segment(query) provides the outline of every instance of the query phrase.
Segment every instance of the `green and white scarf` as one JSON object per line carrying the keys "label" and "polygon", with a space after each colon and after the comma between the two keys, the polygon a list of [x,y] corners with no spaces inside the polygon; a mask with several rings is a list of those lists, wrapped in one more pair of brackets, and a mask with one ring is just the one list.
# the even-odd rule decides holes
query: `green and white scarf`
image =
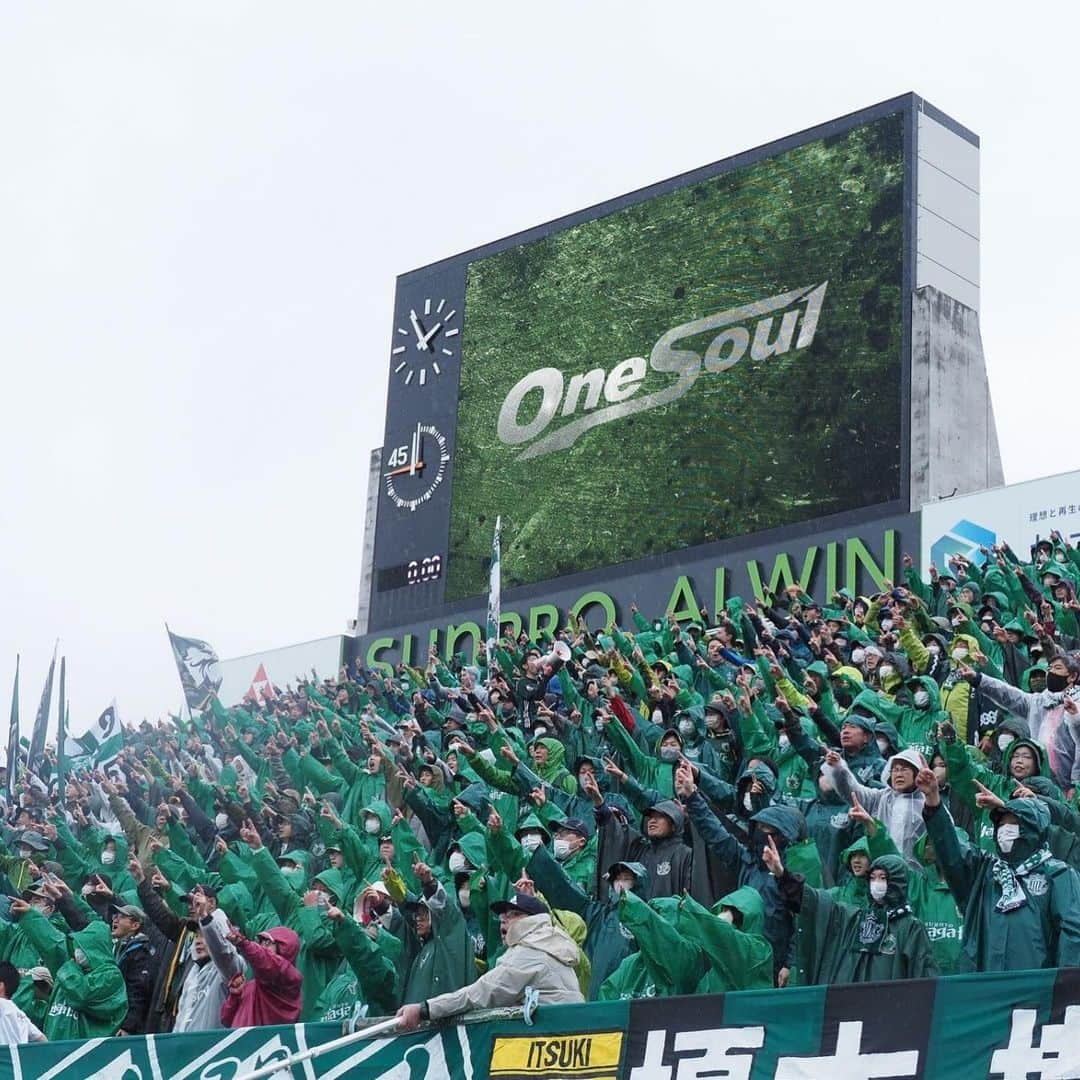
{"label": "green and white scarf", "polygon": [[1030,856],[1015,868],[1010,867],[1003,859],[995,857],[992,864],[992,876],[1001,892],[1001,896],[996,903],[996,911],[1007,912],[1023,906],[1027,901],[1026,895],[1018,880],[1040,866],[1052,857],[1050,849],[1045,847]]}

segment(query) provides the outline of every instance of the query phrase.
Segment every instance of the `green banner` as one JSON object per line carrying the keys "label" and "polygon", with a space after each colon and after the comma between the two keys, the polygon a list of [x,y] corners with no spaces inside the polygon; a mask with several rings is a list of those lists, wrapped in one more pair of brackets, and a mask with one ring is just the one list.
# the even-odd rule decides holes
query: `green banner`
{"label": "green banner", "polygon": [[[1080,968],[884,983],[539,1008],[532,1025],[496,1012],[408,1035],[357,1041],[275,1074],[275,1078],[395,1080],[680,1080],[729,1077],[753,1080],[866,1080],[870,1078],[1040,1080],[1080,1077]],[[234,1080],[340,1038],[342,1031],[335,1023],[5,1047],[0,1052],[0,1080]]]}

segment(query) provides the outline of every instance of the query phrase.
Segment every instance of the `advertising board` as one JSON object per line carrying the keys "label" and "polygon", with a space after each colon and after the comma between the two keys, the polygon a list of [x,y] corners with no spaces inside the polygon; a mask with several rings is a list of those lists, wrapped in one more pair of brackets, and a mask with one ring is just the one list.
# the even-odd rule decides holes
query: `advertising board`
{"label": "advertising board", "polygon": [[[524,587],[502,593],[501,629],[516,634],[524,629],[533,640],[573,623],[580,614],[595,631],[614,620],[628,626],[632,602],[650,619],[671,611],[678,617],[709,620],[734,595],[759,604],[765,589],[779,590],[796,583],[823,601],[844,587],[859,595],[878,590],[886,580],[900,580],[902,553],[917,548],[920,535],[917,514],[868,517],[860,522],[826,520],[784,530],[782,535],[748,543],[741,539],[703,546],[692,553],[673,553],[642,564],[637,572],[604,579],[590,572],[561,579],[542,594]],[[439,620],[430,616],[371,632],[355,640],[353,655],[367,665],[389,670],[401,662],[422,667],[432,645],[445,660],[460,652],[470,663],[481,641],[486,620],[484,597],[473,606],[461,606],[452,616]]]}
{"label": "advertising board", "polygon": [[922,526],[921,558],[924,569],[933,564],[942,569],[952,555],[960,553],[981,566],[986,555],[980,550],[1005,541],[1024,560],[1032,545],[1055,529],[1073,544],[1080,542],[1080,472],[1069,472],[928,504],[921,510]]}
{"label": "advertising board", "polygon": [[301,1076],[314,1080],[362,1076],[371,1080],[629,1080],[866,1080],[870,1078],[1030,1080],[1055,1080],[1080,1075],[1080,970],[1041,970],[835,986],[814,986],[674,998],[658,997],[574,1005],[541,1005],[526,1024],[519,1009],[483,1010],[418,1032],[339,1043],[341,1025],[325,1023],[0,1046],[0,1080],[83,1080],[87,1077],[150,1080],[222,1080],[273,1071],[276,1077]]}
{"label": "advertising board", "polygon": [[220,661],[218,666],[223,680],[217,696],[225,706],[233,706],[256,694],[265,699],[274,694],[274,687],[283,688],[289,683],[295,684],[299,676],[311,677],[313,668],[319,679],[336,676],[343,661],[346,640],[341,634]]}

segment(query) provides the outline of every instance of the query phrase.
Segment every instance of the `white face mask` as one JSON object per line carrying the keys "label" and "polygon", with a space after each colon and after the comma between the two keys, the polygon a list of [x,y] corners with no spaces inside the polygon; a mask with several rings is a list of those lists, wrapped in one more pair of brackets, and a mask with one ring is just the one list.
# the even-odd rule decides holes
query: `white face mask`
{"label": "white face mask", "polygon": [[364,823],[365,832],[370,835],[374,835],[378,833],[380,829],[380,821],[376,818],[370,817],[366,817]]}
{"label": "white face mask", "polygon": [[467,870],[468,861],[461,851],[453,851],[448,858],[448,866],[450,871],[455,874]]}
{"label": "white face mask", "polygon": [[887,740],[883,738],[878,738],[876,742],[880,752],[884,756],[888,754],[889,750],[889,744]]}
{"label": "white face mask", "polygon": [[880,623],[881,628],[883,632],[888,632],[892,629],[894,624],[892,619],[883,619]]}
{"label": "white face mask", "polygon": [[928,652],[933,655],[939,655],[940,651],[940,645],[936,642],[930,642],[926,647]]}
{"label": "white face mask", "polygon": [[543,737],[547,735],[547,729],[542,727],[538,727],[534,729],[534,737],[538,739]]}
{"label": "white face mask", "polygon": [[857,648],[852,651],[851,659],[853,664],[858,665],[864,661],[865,657],[865,650],[861,648]]}
{"label": "white face mask", "polygon": [[692,719],[681,719],[678,724],[678,729],[680,733],[686,735],[694,733],[696,726]]}
{"label": "white face mask", "polygon": [[1011,851],[1020,834],[1019,824],[1003,824],[997,828],[996,835],[997,845],[1002,853],[1007,854]]}
{"label": "white face mask", "polygon": [[885,898],[888,887],[887,881],[875,880],[871,880],[869,884],[869,892],[871,897],[874,901],[879,903]]}
{"label": "white face mask", "polygon": [[228,826],[229,820],[228,815],[224,813],[215,814],[215,826],[218,831],[222,831]]}
{"label": "white face mask", "polygon": [[790,747],[790,739],[785,733],[781,733],[778,737],[778,745],[781,751],[787,751]]}
{"label": "white face mask", "polygon": [[527,834],[521,838],[520,843],[523,850],[531,854],[537,850],[543,844],[543,839],[541,835],[536,833]]}
{"label": "white face mask", "polygon": [[889,664],[881,664],[878,668],[878,673],[881,679],[884,679],[894,674],[895,668]]}
{"label": "white face mask", "polygon": [[617,880],[611,884],[611,891],[617,895],[627,891],[628,885],[623,881]]}
{"label": "white face mask", "polygon": [[1004,752],[1011,743],[1015,741],[1015,736],[1011,733],[1003,733],[998,736],[997,743],[998,749],[1003,752]]}
{"label": "white face mask", "polygon": [[753,811],[753,802],[752,795],[748,790],[743,797],[743,806],[746,811],[751,812]]}
{"label": "white face mask", "polygon": [[962,660],[966,658],[968,654],[968,648],[961,646],[957,646],[952,653],[953,657],[958,660]]}
{"label": "white face mask", "polygon": [[571,842],[565,838],[557,837],[553,840],[553,853],[556,860],[562,861],[569,857],[571,853]]}
{"label": "white face mask", "polygon": [[604,717],[594,719],[594,726],[598,732],[602,733],[608,722]]}
{"label": "white face mask", "polygon": [[734,924],[734,914],[729,908],[723,908],[717,917],[722,921],[729,924]]}
{"label": "white face mask", "polygon": [[116,852],[113,850],[106,850],[102,852],[100,859],[103,865],[111,865],[115,863],[116,857]]}
{"label": "white face mask", "polygon": [[929,692],[925,690],[919,690],[914,693],[913,698],[916,707],[923,708],[929,704],[930,698]]}
{"label": "white face mask", "polygon": [[470,889],[468,886],[464,886],[456,891],[460,907],[464,909],[468,908],[470,905]]}
{"label": "white face mask", "polygon": [[90,884],[84,884],[81,889],[81,893],[83,897],[87,897],[93,895],[94,891],[94,886]]}
{"label": "white face mask", "polygon": [[85,967],[87,963],[87,957],[84,951],[81,947],[75,947],[73,958],[77,965],[81,967]]}
{"label": "white face mask", "polygon": [[963,625],[966,621],[965,616],[959,615],[961,616],[954,616],[951,620],[951,625],[954,627],[959,627]]}

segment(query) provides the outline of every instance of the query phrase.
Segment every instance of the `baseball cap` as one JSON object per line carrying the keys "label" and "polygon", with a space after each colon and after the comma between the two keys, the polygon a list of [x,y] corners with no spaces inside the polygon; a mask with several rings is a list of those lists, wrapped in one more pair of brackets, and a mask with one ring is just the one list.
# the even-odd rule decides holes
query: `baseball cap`
{"label": "baseball cap", "polygon": [[521,892],[516,892],[513,897],[507,900],[498,901],[490,905],[490,910],[493,914],[500,915],[507,912],[519,912],[527,915],[546,914],[550,912],[548,906],[535,897]]}
{"label": "baseball cap", "polygon": [[[217,899],[218,895],[218,890],[213,886],[205,884],[200,884],[195,888],[209,899]],[[196,890],[193,890],[185,894],[180,898],[184,901],[190,901]]]}
{"label": "baseball cap", "polygon": [[572,832],[588,840],[591,834],[582,820],[575,818],[568,818],[563,820],[551,822],[551,826],[554,831],[567,831]]}
{"label": "baseball cap", "polygon": [[145,913],[139,908],[133,905],[114,905],[111,905],[111,911],[117,914],[129,917],[143,923],[147,921]]}

